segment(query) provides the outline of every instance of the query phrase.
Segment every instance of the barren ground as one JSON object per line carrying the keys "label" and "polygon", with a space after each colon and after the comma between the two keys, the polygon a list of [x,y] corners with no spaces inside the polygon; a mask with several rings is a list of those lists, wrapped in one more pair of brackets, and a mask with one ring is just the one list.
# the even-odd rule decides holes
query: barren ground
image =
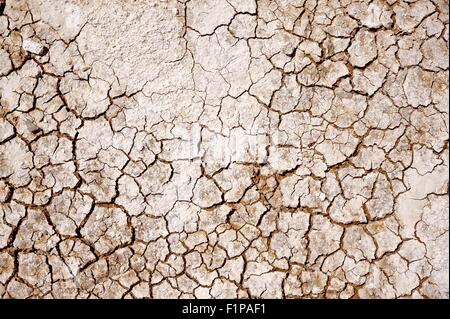
{"label": "barren ground", "polygon": [[0,298],[375,298],[449,298],[449,210],[448,206],[449,138],[449,20],[447,0],[92,0],[1,0],[0,17]]}

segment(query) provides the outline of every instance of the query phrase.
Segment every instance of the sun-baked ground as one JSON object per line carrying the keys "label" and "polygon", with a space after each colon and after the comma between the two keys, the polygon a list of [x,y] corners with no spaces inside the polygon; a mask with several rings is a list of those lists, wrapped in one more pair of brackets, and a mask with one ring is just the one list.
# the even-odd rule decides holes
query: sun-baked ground
{"label": "sun-baked ground", "polygon": [[449,20],[447,0],[104,0],[92,1],[0,0],[0,298],[193,298],[449,298],[448,120],[449,104]]}

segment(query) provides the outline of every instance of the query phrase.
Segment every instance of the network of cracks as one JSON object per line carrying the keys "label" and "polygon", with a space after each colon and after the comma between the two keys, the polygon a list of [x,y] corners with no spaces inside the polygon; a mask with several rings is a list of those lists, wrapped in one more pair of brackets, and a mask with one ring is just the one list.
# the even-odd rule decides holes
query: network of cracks
{"label": "network of cracks", "polygon": [[448,120],[449,34],[448,0],[102,0],[96,1],[0,0],[0,298],[449,298]]}

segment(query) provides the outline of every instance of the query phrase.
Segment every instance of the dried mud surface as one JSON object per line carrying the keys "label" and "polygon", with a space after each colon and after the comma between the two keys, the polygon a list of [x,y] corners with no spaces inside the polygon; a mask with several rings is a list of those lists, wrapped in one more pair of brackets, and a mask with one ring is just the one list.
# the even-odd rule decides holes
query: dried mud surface
{"label": "dried mud surface", "polygon": [[449,21],[447,0],[123,0],[17,0],[0,0],[0,298],[449,298],[449,210],[448,206],[449,138]]}

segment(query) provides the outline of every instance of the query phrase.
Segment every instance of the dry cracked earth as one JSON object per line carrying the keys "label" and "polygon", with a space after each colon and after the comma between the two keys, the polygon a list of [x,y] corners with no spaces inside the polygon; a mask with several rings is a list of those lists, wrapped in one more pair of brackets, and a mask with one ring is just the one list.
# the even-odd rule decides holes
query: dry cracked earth
{"label": "dry cracked earth", "polygon": [[98,0],[94,1],[0,0],[0,298],[449,298],[449,210],[448,206],[449,136],[449,17],[447,0]]}

